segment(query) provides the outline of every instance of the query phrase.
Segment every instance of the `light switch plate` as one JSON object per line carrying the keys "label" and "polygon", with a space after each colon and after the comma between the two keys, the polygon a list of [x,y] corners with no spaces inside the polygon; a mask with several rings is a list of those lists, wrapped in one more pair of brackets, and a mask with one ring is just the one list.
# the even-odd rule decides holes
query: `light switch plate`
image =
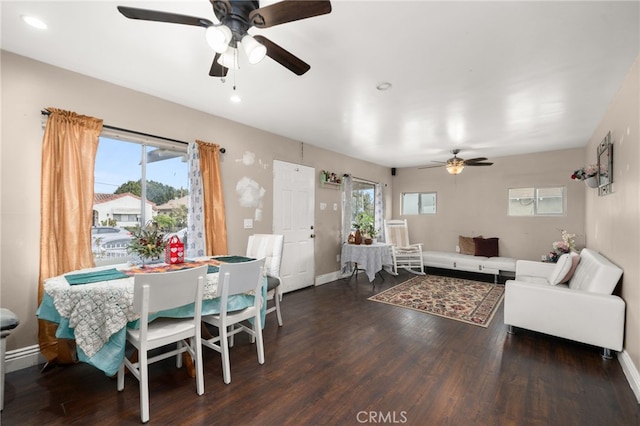
{"label": "light switch plate", "polygon": [[244,229],[252,229],[253,227],[253,220],[251,219],[244,219]]}

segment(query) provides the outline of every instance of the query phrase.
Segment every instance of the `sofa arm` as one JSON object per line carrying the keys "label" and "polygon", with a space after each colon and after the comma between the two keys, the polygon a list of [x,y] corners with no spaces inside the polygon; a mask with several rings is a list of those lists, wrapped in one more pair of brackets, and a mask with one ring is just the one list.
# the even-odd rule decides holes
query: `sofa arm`
{"label": "sofa arm", "polygon": [[542,277],[548,280],[551,275],[556,267],[556,263],[541,262],[525,260],[517,260],[516,265],[516,279],[520,276],[527,276]]}
{"label": "sofa arm", "polygon": [[504,320],[506,324],[609,349],[621,351],[624,336],[625,302],[618,296],[586,292],[562,287],[510,280],[505,283]]}

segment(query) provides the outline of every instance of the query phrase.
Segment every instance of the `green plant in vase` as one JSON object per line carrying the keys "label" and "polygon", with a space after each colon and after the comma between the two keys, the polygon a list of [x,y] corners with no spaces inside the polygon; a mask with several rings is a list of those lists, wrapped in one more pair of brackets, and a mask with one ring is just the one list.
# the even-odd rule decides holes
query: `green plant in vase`
{"label": "green plant in vase", "polygon": [[141,258],[143,266],[151,260],[159,259],[162,255],[164,250],[164,234],[159,230],[156,222],[149,221],[144,227],[137,227],[132,232],[132,239],[127,247],[127,251],[137,255]]}
{"label": "green plant in vase", "polygon": [[368,223],[365,228],[365,232],[371,239],[375,239],[377,234],[377,232],[373,223]]}

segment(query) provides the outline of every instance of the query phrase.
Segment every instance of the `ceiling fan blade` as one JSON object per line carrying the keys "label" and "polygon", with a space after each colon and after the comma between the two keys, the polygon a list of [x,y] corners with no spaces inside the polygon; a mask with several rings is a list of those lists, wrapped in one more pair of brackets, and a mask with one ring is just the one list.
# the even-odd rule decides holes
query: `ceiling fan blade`
{"label": "ceiling fan blade", "polygon": [[465,163],[465,166],[490,166],[494,164],[491,162],[475,162],[473,163]]}
{"label": "ceiling fan blade", "polygon": [[446,164],[442,164],[438,165],[424,166],[418,167],[419,171],[421,169],[426,169],[435,168],[444,167],[445,165]]}
{"label": "ceiling fan blade", "polygon": [[216,53],[214,57],[212,65],[210,70],[209,75],[213,77],[225,77],[227,74],[228,70],[229,69],[225,67],[218,63],[218,60],[221,55],[220,53]]}
{"label": "ceiling fan blade", "polygon": [[317,16],[330,13],[332,9],[330,1],[309,1],[285,0],[274,4],[253,10],[249,15],[249,22],[254,26],[260,28],[266,28],[285,23]]}
{"label": "ceiling fan blade", "polygon": [[486,161],[489,159],[485,157],[476,157],[478,158],[474,158],[466,160],[465,159],[465,163],[477,162],[482,161]]}
{"label": "ceiling fan blade", "polygon": [[197,26],[206,28],[214,24],[210,20],[201,18],[178,14],[165,12],[121,6],[117,6],[117,8],[121,14],[128,18],[133,19],[161,22],[180,24]]}
{"label": "ceiling fan blade", "polygon": [[266,47],[267,51],[266,55],[268,56],[288,69],[298,75],[302,75],[310,69],[310,65],[306,63],[288,51],[261,35],[257,35],[253,38],[262,44]]}

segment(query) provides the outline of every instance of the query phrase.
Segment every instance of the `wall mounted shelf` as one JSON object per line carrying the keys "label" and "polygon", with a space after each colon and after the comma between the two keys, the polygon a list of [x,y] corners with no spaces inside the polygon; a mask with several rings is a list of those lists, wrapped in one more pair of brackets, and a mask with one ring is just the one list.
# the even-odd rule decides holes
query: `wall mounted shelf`
{"label": "wall mounted shelf", "polygon": [[320,174],[320,183],[322,187],[330,188],[335,189],[341,189],[342,185],[342,181],[339,174],[324,170]]}

